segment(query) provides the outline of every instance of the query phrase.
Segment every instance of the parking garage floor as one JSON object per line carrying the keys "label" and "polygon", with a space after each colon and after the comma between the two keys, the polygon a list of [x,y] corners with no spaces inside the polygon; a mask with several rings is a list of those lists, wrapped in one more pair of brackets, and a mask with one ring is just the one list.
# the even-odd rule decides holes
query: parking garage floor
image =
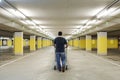
{"label": "parking garage floor", "polygon": [[48,47],[50,48],[44,48],[31,53],[13,60],[9,61],[9,62],[4,64],[0,66],[0,80],[89,80],[120,80],[120,76],[119,78],[120,72],[120,65],[106,58],[101,57],[94,54],[92,54],[89,52],[84,51],[75,49],[73,48],[69,48],[68,51],[68,60],[69,70],[63,73],[63,72],[54,71],[53,69],[54,61],[54,48],[52,47]]}

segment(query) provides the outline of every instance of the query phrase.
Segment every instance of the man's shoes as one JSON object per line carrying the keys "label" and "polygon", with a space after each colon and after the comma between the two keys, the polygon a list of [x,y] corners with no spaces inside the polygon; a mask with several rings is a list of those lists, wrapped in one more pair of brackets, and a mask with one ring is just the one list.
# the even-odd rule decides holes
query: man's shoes
{"label": "man's shoes", "polygon": [[59,72],[61,72],[61,69],[58,69]]}
{"label": "man's shoes", "polygon": [[61,72],[61,70],[58,71]]}
{"label": "man's shoes", "polygon": [[65,66],[62,67],[62,72],[65,72]]}

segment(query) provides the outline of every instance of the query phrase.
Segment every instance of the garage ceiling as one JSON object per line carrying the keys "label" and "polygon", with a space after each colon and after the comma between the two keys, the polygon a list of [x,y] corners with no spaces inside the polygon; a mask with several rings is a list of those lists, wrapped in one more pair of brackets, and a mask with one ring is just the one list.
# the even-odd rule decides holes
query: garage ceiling
{"label": "garage ceiling", "polygon": [[[38,25],[40,25],[39,27],[43,28],[41,29],[48,32],[53,36],[56,37],[58,31],[62,31],[65,37],[71,36],[77,30],[81,28],[81,26],[85,25],[87,21],[88,21],[95,17],[96,14],[102,10],[111,3],[116,0],[5,0],[8,2],[13,6],[23,13],[25,15],[31,19]],[[120,29],[120,27],[115,28],[118,29]],[[111,31],[113,29],[112,27]],[[6,8],[8,8],[7,6]]]}

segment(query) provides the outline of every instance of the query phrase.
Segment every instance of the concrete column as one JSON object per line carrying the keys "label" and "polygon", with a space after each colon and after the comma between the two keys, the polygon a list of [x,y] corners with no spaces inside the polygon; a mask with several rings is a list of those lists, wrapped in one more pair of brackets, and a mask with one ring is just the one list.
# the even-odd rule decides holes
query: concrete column
{"label": "concrete column", "polygon": [[37,48],[40,49],[41,47],[41,37],[38,37],[37,40]]}
{"label": "concrete column", "polygon": [[2,46],[2,39],[0,39],[0,46]]}
{"label": "concrete column", "polygon": [[86,48],[86,44],[85,37],[80,37],[79,44],[79,48],[81,49],[85,49]]}
{"label": "concrete column", "polygon": [[46,40],[47,39],[43,38],[43,47],[46,47]]}
{"label": "concrete column", "polygon": [[23,39],[23,45],[26,46],[26,41],[27,40]]}
{"label": "concrete column", "polygon": [[14,54],[17,55],[23,55],[23,32],[15,32],[14,35]]}
{"label": "concrete column", "polygon": [[79,38],[76,38],[75,41],[75,47],[78,48],[79,48]]}
{"label": "concrete column", "polygon": [[107,32],[98,32],[97,35],[97,54],[100,55],[107,55]]}
{"label": "concrete column", "polygon": [[92,40],[91,35],[86,35],[86,51],[91,51],[92,49]]}
{"label": "concrete column", "polygon": [[36,36],[32,36],[34,35],[30,36],[30,51],[35,51],[36,49]]}
{"label": "concrete column", "polygon": [[11,47],[12,45],[12,41],[13,40],[9,39],[7,41],[7,46]]}

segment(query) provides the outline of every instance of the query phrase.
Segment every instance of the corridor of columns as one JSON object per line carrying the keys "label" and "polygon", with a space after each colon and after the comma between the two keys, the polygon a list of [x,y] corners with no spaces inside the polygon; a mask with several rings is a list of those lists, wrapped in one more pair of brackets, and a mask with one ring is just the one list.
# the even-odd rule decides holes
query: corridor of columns
{"label": "corridor of columns", "polygon": [[[120,35],[120,0],[0,0],[0,80],[89,80],[120,80]],[[53,43],[58,36],[63,37],[65,42],[69,46],[66,53],[67,55],[67,61],[68,69],[64,73],[63,66],[58,70],[54,70],[55,64],[55,44]],[[64,34],[62,36],[58,35],[58,32],[62,32]],[[63,71],[59,72],[60,69]]]}

